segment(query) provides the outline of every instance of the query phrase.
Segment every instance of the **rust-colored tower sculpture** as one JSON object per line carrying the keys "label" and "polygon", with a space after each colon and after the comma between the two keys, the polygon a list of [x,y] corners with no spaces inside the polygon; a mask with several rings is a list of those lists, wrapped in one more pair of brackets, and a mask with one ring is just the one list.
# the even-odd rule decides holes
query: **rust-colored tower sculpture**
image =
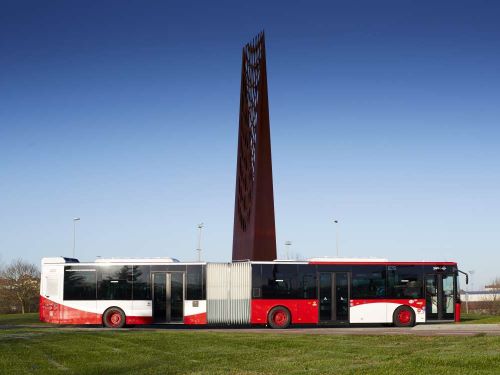
{"label": "rust-colored tower sculpture", "polygon": [[270,261],[276,259],[276,242],[273,189],[270,132],[264,32],[262,32],[243,48],[239,124],[236,187],[233,244],[233,261],[239,260]]}

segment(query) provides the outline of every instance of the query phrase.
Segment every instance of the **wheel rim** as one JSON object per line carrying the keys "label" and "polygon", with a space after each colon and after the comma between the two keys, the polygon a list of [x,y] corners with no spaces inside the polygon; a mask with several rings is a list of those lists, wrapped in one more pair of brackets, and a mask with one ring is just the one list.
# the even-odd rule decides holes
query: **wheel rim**
{"label": "wheel rim", "polygon": [[399,312],[398,317],[399,322],[403,324],[408,324],[411,320],[411,312],[407,310],[403,310]]}
{"label": "wheel rim", "polygon": [[108,322],[113,326],[119,326],[122,320],[121,314],[119,312],[115,311],[114,311],[109,314]]}
{"label": "wheel rim", "polygon": [[288,321],[288,317],[286,313],[282,310],[279,310],[274,314],[273,319],[274,323],[278,326],[282,326],[286,325]]}

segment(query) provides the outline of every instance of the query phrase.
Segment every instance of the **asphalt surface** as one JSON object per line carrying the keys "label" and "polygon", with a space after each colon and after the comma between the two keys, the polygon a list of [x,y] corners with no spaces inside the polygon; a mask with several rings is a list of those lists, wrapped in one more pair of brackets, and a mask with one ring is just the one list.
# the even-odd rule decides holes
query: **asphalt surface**
{"label": "asphalt surface", "polygon": [[[451,324],[430,324],[420,325],[410,328],[406,328],[374,326],[324,327],[294,327],[282,330],[278,330],[267,328],[238,328],[216,327],[188,327],[181,325],[139,326],[129,328],[119,329],[117,330],[144,331],[194,331],[231,333],[286,334],[347,335],[405,335],[428,336],[478,336],[489,335],[500,336],[500,324]],[[33,328],[50,328],[65,331],[102,331],[111,329],[95,326],[65,326],[43,325],[0,325],[0,329]]]}

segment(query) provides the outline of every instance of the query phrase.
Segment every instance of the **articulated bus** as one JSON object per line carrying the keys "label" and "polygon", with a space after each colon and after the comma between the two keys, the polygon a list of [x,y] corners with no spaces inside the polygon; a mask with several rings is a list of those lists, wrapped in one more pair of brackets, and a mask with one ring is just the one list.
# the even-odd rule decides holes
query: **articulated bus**
{"label": "articulated bus", "polygon": [[267,325],[273,328],[286,328],[292,324],[326,325],[364,323],[387,323],[402,327],[429,322],[460,320],[460,308],[458,278],[459,271],[455,262],[390,262],[384,259],[313,258],[307,261],[238,262],[228,263],[180,262],[172,258],[132,259],[98,259],[94,262],[80,263],[76,258],[42,258],[42,273],[40,297],[40,321],[63,324],[102,324],[107,327],[120,328],[126,325],[155,324],[214,325]]}

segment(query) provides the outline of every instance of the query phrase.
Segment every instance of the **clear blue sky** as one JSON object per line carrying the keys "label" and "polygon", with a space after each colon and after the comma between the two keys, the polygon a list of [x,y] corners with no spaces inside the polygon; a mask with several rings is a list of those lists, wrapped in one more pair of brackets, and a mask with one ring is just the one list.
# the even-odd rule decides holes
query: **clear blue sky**
{"label": "clear blue sky", "polygon": [[172,256],[186,261],[195,259],[196,223],[205,222],[203,245],[205,260],[229,261],[231,253],[242,45],[264,28],[266,35],[278,250],[283,254],[285,240],[293,241],[292,251],[306,257],[335,255],[335,233],[332,218],[340,220],[340,255],[385,257],[395,260],[457,260],[463,270],[475,270],[475,287],[500,275],[500,3],[496,1],[241,1],[59,1],[2,1],[0,12],[0,259],[5,264],[17,256],[38,263],[43,256],[72,254],[72,216],[82,217],[77,230],[77,257],[89,261],[99,256]]}

